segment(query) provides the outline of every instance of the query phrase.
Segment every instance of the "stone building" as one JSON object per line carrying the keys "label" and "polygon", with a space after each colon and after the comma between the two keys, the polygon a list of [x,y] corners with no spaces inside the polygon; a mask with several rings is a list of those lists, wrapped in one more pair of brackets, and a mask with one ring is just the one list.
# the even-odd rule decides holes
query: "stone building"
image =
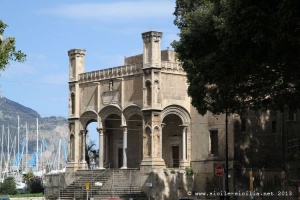
{"label": "stone building", "polygon": [[[88,168],[85,158],[85,151],[87,127],[91,122],[97,122],[97,130],[99,134],[99,164],[97,168],[104,169],[109,163],[111,168],[119,168],[123,169],[138,168],[144,173],[151,172],[159,173],[169,168],[181,170],[181,169],[192,168],[195,174],[194,183],[191,189],[195,191],[204,191],[215,182],[220,185],[218,188],[222,189],[223,177],[215,177],[214,170],[216,165],[224,165],[225,159],[225,115],[214,115],[210,113],[203,116],[199,115],[197,111],[191,104],[191,100],[187,94],[188,85],[186,75],[171,49],[161,50],[162,33],[156,31],[142,32],[143,48],[143,54],[125,58],[123,67],[121,66],[88,72],[84,72],[84,65],[85,49],[73,49],[68,52],[70,65],[69,66],[69,152],[68,172]],[[275,158],[280,158],[275,167],[274,173],[281,173],[282,167],[283,151],[286,147],[284,143],[288,139],[283,136],[285,123],[280,114],[268,113],[250,114],[244,117],[232,114],[228,117],[228,144],[229,173],[231,173],[230,190],[236,190],[238,183],[233,181],[236,174],[246,173],[247,185],[249,181],[248,171],[253,168],[257,170],[264,167],[264,161],[259,165],[254,164],[262,154],[269,155],[271,151],[262,151],[271,145],[266,142],[277,138],[274,144],[278,154]],[[263,133],[268,136],[259,139]],[[293,132],[300,130],[298,125]]]}

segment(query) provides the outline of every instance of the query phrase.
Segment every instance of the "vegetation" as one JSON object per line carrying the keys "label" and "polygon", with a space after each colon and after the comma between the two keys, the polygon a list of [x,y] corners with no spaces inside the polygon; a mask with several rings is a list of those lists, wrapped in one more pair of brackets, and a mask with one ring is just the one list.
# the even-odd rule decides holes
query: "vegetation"
{"label": "vegetation", "polygon": [[215,113],[223,113],[227,111],[231,113],[239,113],[249,110],[258,110],[262,109],[281,110],[286,106],[292,109],[300,108],[300,59],[299,55],[300,49],[300,0],[267,0],[263,1],[235,0],[176,0],[175,25],[180,29],[179,40],[172,43],[178,57],[183,63],[183,67],[186,72],[189,85],[188,93],[192,98],[192,103],[197,109],[200,114],[204,114],[208,111]]}
{"label": "vegetation", "polygon": [[89,168],[91,168],[91,164],[92,158],[95,162],[96,165],[96,161],[99,156],[99,149],[94,149],[94,148],[96,145],[95,141],[89,141],[91,142],[87,145],[86,146],[85,155],[85,159],[87,164]]}
{"label": "vegetation", "polygon": [[28,173],[23,175],[23,177],[27,185],[27,189],[29,193],[42,193],[44,190],[43,183],[41,178],[37,177],[34,176],[33,172],[28,172]]}
{"label": "vegetation", "polygon": [[193,175],[194,173],[192,168],[185,168],[186,175]]}
{"label": "vegetation", "polygon": [[9,195],[14,195],[18,193],[17,189],[16,188],[16,183],[14,177],[8,177],[4,179],[3,183],[0,183],[0,194]]}
{"label": "vegetation", "polygon": [[26,55],[19,50],[19,51],[16,50],[15,43],[16,42],[15,38],[11,37],[4,39],[3,35],[4,31],[7,27],[7,25],[3,22],[0,19],[0,70],[5,70],[5,68],[9,65],[9,61],[25,62]]}
{"label": "vegetation", "polygon": [[10,195],[10,198],[19,198],[34,197],[42,197],[45,195],[42,193],[38,193],[30,194],[32,193],[28,193],[26,194],[22,194]]}

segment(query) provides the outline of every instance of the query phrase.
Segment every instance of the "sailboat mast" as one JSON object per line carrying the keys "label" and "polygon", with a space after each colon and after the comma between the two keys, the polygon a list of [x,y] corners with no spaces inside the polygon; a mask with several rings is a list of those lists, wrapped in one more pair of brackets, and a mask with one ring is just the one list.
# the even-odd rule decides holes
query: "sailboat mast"
{"label": "sailboat mast", "polygon": [[61,144],[61,138],[59,141],[58,157],[58,168],[56,169],[60,170],[60,158]]}
{"label": "sailboat mast", "polygon": [[26,169],[25,167],[26,173],[28,169],[28,164],[27,166],[28,162],[27,158],[28,152],[28,130],[27,121],[26,124],[26,150],[25,161],[25,165]]}
{"label": "sailboat mast", "polygon": [[10,157],[10,148],[9,150],[10,146],[10,143],[9,145],[10,139],[10,135],[9,124],[8,127],[8,137],[7,152],[7,171],[9,171],[9,167]]}
{"label": "sailboat mast", "polygon": [[[14,145],[13,152],[14,150],[13,155],[14,155],[13,159],[15,162],[16,156],[16,135],[14,138],[13,147]],[[14,173],[15,167],[13,164],[13,169],[12,169]]]}
{"label": "sailboat mast", "polygon": [[0,163],[0,167],[1,171],[0,172],[1,172],[0,177],[0,182],[2,182],[2,175],[3,167],[2,169],[3,161],[3,140],[4,136],[3,138],[4,134],[4,125],[2,125],[2,131],[1,146],[1,154]]}
{"label": "sailboat mast", "polygon": [[19,116],[18,114],[17,118],[18,122],[17,137],[18,137],[17,140],[18,146],[17,153],[18,157],[17,158],[17,163],[18,171],[17,169],[18,173],[18,179],[19,177],[19,172],[20,162],[19,164],[20,160],[20,152],[19,147],[20,133],[19,117]]}
{"label": "sailboat mast", "polygon": [[37,149],[36,154],[36,169],[38,173],[38,152],[39,148],[38,143],[38,130],[39,132],[38,125],[38,118],[36,118],[36,125],[37,131],[37,135],[36,146],[37,144],[36,149]]}

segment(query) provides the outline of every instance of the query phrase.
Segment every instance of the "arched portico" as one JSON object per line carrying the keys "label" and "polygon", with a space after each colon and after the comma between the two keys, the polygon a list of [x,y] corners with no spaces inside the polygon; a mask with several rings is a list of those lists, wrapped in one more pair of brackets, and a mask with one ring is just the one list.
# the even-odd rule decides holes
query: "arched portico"
{"label": "arched portico", "polygon": [[80,125],[80,139],[81,143],[80,147],[81,163],[86,163],[86,143],[87,145],[86,137],[88,132],[87,127],[91,122],[97,122],[97,114],[95,111],[91,110],[89,111],[87,111],[82,114],[79,119]]}
{"label": "arched portico", "polygon": [[165,108],[162,112],[161,118],[162,122],[162,157],[165,162],[167,167],[174,168],[180,167],[181,168],[187,167],[190,165],[189,162],[190,152],[188,151],[190,143],[190,133],[188,132],[188,128],[190,124],[190,116],[188,112],[182,107],[177,105],[172,105]]}

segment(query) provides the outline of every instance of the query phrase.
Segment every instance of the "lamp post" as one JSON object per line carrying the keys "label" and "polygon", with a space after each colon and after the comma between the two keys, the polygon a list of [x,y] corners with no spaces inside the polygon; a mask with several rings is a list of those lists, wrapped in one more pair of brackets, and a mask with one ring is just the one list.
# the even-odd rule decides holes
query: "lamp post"
{"label": "lamp post", "polygon": [[225,157],[226,161],[225,159],[225,186],[226,195],[225,199],[230,199],[230,197],[226,194],[229,192],[228,181],[228,174],[229,176],[228,171],[228,112],[226,109],[225,114],[225,155],[226,153]]}

